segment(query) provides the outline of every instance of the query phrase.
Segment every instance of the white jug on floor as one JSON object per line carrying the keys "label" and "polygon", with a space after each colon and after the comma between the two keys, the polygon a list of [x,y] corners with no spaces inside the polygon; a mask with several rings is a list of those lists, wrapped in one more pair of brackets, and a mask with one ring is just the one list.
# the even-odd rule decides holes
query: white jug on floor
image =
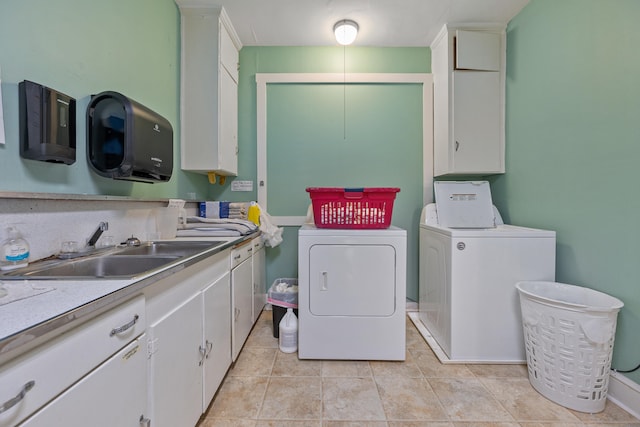
{"label": "white jug on floor", "polygon": [[297,318],[292,308],[287,308],[287,313],[284,315],[279,324],[279,347],[282,352],[287,353],[293,353],[297,351],[297,333],[298,327],[297,322]]}

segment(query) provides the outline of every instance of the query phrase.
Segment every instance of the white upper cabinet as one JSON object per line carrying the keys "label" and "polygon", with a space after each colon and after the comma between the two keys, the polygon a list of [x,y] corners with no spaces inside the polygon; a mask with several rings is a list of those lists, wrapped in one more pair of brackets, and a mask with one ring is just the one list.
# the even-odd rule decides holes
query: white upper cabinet
{"label": "white upper cabinet", "polygon": [[180,8],[181,18],[181,164],[182,170],[208,174],[212,183],[215,176],[236,176],[238,171],[238,144],[237,137],[239,52],[241,43],[223,8],[216,6],[204,6],[185,1],[176,0]]}
{"label": "white upper cabinet", "polygon": [[480,70],[489,71],[501,71],[501,48],[502,42],[500,33],[496,33],[475,31],[456,30],[455,43],[456,69]]}
{"label": "white upper cabinet", "polygon": [[482,175],[504,173],[504,121],[505,67],[505,35],[503,27],[487,27],[459,28],[447,25],[436,38],[432,46],[432,71],[434,79],[434,176],[455,175]]}

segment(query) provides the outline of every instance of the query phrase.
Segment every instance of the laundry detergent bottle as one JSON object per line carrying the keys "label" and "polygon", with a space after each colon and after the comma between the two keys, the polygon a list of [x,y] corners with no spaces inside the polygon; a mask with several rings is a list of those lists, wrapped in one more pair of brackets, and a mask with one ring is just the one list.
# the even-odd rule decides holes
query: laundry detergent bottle
{"label": "laundry detergent bottle", "polygon": [[282,352],[287,353],[293,353],[297,351],[297,335],[298,329],[297,318],[292,308],[287,308],[287,311],[279,323],[279,347]]}
{"label": "laundry detergent bottle", "polygon": [[26,240],[23,239],[18,230],[15,227],[11,226],[7,228],[8,238],[2,242],[0,257],[0,270],[11,270],[27,266],[30,253],[29,245]]}

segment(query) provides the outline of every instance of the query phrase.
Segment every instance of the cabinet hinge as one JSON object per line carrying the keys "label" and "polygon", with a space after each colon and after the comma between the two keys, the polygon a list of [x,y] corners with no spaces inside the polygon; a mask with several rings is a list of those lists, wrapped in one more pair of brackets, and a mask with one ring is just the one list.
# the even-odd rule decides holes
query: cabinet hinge
{"label": "cabinet hinge", "polygon": [[148,340],[147,345],[147,358],[150,359],[153,354],[156,353],[158,349],[157,338],[156,339],[152,339]]}

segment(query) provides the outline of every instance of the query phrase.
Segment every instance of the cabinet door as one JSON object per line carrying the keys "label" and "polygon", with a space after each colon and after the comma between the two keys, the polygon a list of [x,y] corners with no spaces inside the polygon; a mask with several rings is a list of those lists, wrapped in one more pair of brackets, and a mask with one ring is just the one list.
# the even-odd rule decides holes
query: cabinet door
{"label": "cabinet door", "polygon": [[233,309],[232,334],[232,360],[235,361],[252,327],[253,295],[252,268],[251,258],[248,258],[232,270],[232,305]]}
{"label": "cabinet door", "polygon": [[503,172],[503,161],[501,127],[501,106],[500,73],[494,72],[457,71],[453,73],[453,134],[451,151],[453,149],[453,173],[496,173]]}
{"label": "cabinet door", "polygon": [[89,425],[99,427],[107,427],[122,426],[139,427],[141,417],[146,418],[146,339],[143,335],[110,358],[73,386],[28,419],[21,425],[25,427],[49,427],[53,426],[82,427]]}
{"label": "cabinet door", "polygon": [[238,72],[239,54],[225,26],[221,22],[220,27],[220,61],[222,65],[237,83],[238,81]]}
{"label": "cabinet door", "polygon": [[264,246],[260,243],[256,249],[256,245],[254,245],[254,251],[252,256],[253,278],[253,310],[252,317],[253,323],[255,323],[261,312],[264,307],[265,302],[266,284],[266,266]]}
{"label": "cabinet door", "polygon": [[149,407],[154,427],[194,426],[202,413],[202,368],[199,364],[201,358],[200,349],[203,334],[202,325],[202,301],[199,293],[180,305],[149,328],[149,349],[151,353],[149,361],[150,393]]}
{"label": "cabinet door", "polygon": [[218,154],[217,169],[228,172],[233,175],[237,175],[237,159],[238,155],[237,134],[238,112],[237,87],[237,83],[225,69],[221,66],[220,71],[220,108]]}
{"label": "cabinet door", "polygon": [[203,347],[207,352],[203,364],[204,371],[203,376],[203,399],[202,412],[206,410],[223,379],[231,362],[231,316],[230,275],[228,273],[205,289],[202,294],[203,308],[204,336]]}

